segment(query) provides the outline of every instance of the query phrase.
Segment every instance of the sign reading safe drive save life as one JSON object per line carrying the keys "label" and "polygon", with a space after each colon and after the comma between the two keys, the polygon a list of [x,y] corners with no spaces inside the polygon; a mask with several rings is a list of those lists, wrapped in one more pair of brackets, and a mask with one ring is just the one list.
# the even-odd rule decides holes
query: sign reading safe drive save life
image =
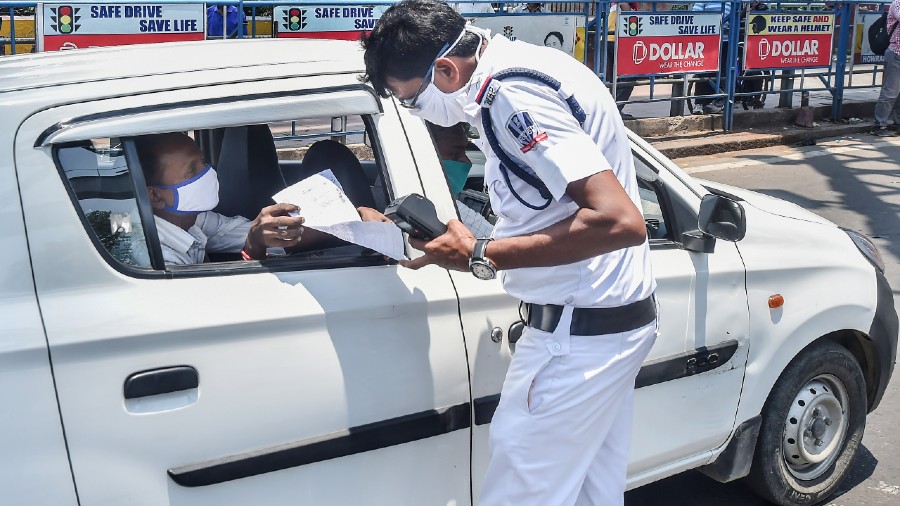
{"label": "sign reading safe drive save life", "polygon": [[38,35],[40,47],[45,51],[119,45],[177,41],[201,40],[205,39],[205,9],[203,4],[96,4],[73,3],[69,4],[42,4],[42,20],[39,24]]}
{"label": "sign reading safe drive save life", "polygon": [[616,38],[616,72],[617,76],[708,72],[718,70],[721,41],[721,13],[693,13],[621,12],[617,21]]}
{"label": "sign reading safe drive save life", "polygon": [[371,31],[375,23],[390,5],[351,5],[347,4],[333,5],[305,5],[276,6],[273,11],[273,20],[275,27],[276,38],[310,38],[352,40],[358,40],[362,34]]}
{"label": "sign reading safe drive save life", "polygon": [[749,13],[747,20],[747,31],[744,55],[744,68],[748,69],[829,67],[831,62],[835,13],[796,14],[788,13],[765,14]]}

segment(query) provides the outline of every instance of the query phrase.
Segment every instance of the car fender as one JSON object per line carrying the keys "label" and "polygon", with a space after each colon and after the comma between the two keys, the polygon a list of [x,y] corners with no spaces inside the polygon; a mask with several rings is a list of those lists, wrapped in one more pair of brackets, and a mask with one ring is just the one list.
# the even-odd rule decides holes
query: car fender
{"label": "car fender", "polygon": [[[873,323],[877,301],[876,269],[862,256],[846,233],[834,225],[802,221],[768,213],[749,205],[744,205],[748,219],[748,234],[738,245],[747,268],[747,285],[750,320],[750,347],[744,388],[736,419],[736,425],[760,414],[768,396],[782,372],[794,357],[814,341],[844,331],[867,334]],[[784,299],[783,307],[769,308],[769,297],[780,294]]]}

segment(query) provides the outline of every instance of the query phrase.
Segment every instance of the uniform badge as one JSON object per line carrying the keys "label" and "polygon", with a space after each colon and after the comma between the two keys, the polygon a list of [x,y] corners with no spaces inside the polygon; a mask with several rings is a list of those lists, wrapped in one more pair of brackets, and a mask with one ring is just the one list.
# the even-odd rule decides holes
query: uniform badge
{"label": "uniform badge", "polygon": [[521,146],[522,153],[526,153],[530,151],[539,143],[547,139],[548,135],[536,124],[531,116],[528,112],[522,111],[513,114],[506,123],[506,127],[509,131],[517,140]]}

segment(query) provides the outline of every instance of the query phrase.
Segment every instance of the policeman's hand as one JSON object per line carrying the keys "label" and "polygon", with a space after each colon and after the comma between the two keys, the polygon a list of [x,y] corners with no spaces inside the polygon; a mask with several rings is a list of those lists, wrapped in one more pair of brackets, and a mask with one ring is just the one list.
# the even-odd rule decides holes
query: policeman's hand
{"label": "policeman's hand", "polygon": [[469,271],[469,259],[470,259],[476,239],[465,225],[458,220],[452,219],[448,224],[448,230],[440,236],[428,242],[410,237],[409,241],[411,246],[424,252],[424,256],[411,260],[406,260],[399,262],[402,266],[412,269],[418,269],[426,265],[434,264],[444,268],[462,271]]}
{"label": "policeman's hand", "polygon": [[298,206],[283,203],[267,207],[262,209],[257,217],[251,224],[244,250],[250,256],[255,259],[264,258],[268,247],[279,247],[286,248],[298,245],[304,230],[302,217],[289,215],[300,210]]}

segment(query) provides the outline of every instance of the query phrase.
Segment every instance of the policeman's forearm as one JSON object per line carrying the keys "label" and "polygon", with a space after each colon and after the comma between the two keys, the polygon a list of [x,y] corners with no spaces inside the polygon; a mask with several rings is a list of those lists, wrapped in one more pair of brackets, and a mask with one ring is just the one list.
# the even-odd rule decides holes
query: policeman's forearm
{"label": "policeman's forearm", "polygon": [[600,211],[582,208],[572,216],[535,233],[527,235],[496,240],[488,245],[486,255],[500,270],[529,267],[542,267],[569,264],[621,249],[642,244],[646,239],[646,228],[641,214],[635,209],[622,212]]}

